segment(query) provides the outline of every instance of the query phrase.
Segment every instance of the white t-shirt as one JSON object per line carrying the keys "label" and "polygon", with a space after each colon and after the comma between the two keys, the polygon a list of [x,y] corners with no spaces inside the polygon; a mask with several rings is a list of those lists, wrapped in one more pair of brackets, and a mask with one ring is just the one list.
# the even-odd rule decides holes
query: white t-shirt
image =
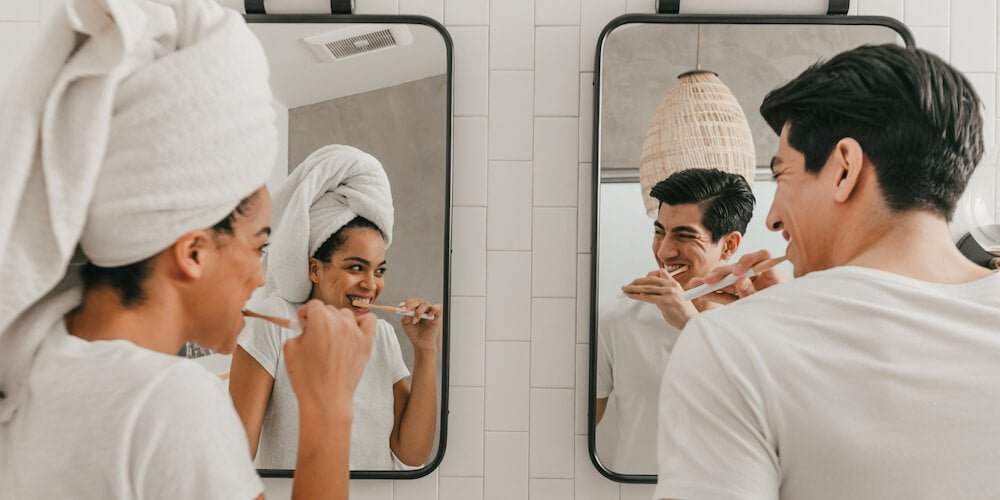
{"label": "white t-shirt", "polygon": [[660,399],[659,478],[655,498],[809,499],[960,498],[997,498],[1000,484],[1000,274],[958,285],[928,283],[864,267],[840,267],[816,272],[699,316],[687,323],[664,374]]}
{"label": "white t-shirt", "polygon": [[[370,356],[354,394],[350,450],[350,470],[393,470],[398,468],[388,444],[394,423],[394,402],[393,385],[409,375],[394,329],[388,322],[378,319]],[[239,336],[238,344],[260,364],[275,380],[265,413],[255,462],[261,469],[292,469],[296,465],[299,421],[297,400],[288,377],[283,354],[284,342],[295,335],[291,331],[259,319],[247,318],[246,326]],[[301,304],[293,304],[273,295],[252,306],[254,310],[263,314],[293,318]]]}
{"label": "white t-shirt", "polygon": [[29,399],[10,422],[0,426],[0,497],[15,499],[167,499],[246,500],[260,496],[264,487],[250,460],[246,433],[221,380],[190,360],[141,348],[126,340],[86,341],[67,333],[61,317],[40,349],[30,380]]}
{"label": "white t-shirt", "polygon": [[626,298],[621,298],[600,308],[598,327],[598,349],[596,398],[608,398],[613,392],[618,410],[616,422],[616,449],[613,463],[608,463],[609,469],[626,474],[656,474],[656,430],[659,387],[667,360],[680,332],[664,320],[660,311],[655,305]]}

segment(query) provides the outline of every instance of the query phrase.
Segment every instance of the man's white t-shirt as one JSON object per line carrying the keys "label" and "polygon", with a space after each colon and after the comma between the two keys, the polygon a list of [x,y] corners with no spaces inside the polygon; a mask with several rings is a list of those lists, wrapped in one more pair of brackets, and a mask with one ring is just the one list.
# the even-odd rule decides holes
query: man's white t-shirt
{"label": "man's white t-shirt", "polygon": [[[350,470],[394,470],[400,468],[389,447],[389,440],[394,424],[394,400],[393,385],[410,374],[405,365],[395,331],[387,321],[379,319],[376,324],[371,353],[354,394],[350,450]],[[238,344],[260,364],[275,380],[264,417],[255,464],[264,469],[295,469],[297,454],[299,418],[297,401],[288,376],[283,353],[284,342],[296,334],[288,330],[259,319],[247,318],[246,326],[239,336]],[[263,314],[294,318],[301,304],[294,304],[272,295],[252,306],[254,310]]]}
{"label": "man's white t-shirt", "polygon": [[598,326],[598,349],[596,398],[608,398],[613,392],[617,408],[616,449],[613,463],[607,463],[610,469],[623,474],[656,474],[657,451],[656,447],[657,409],[659,387],[667,360],[680,332],[664,320],[659,309],[653,304],[625,298],[621,298],[600,308]]}
{"label": "man's white t-shirt", "polygon": [[126,340],[86,341],[67,333],[61,316],[41,348],[29,380],[30,396],[11,421],[0,426],[0,497],[15,499],[161,499],[250,500],[263,493],[263,485],[252,464],[245,432],[222,380],[190,360],[141,348]]}
{"label": "man's white t-shirt", "polygon": [[934,284],[861,267],[840,267],[810,274],[692,319],[683,331],[663,377],[660,400],[659,481],[654,498],[773,499],[997,498],[1000,493],[1000,273],[965,284]]}

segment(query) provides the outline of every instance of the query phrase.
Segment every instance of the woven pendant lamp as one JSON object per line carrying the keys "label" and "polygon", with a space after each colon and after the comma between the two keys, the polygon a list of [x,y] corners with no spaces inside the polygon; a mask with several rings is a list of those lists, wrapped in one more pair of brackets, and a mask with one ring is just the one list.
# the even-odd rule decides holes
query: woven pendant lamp
{"label": "woven pendant lamp", "polygon": [[669,90],[660,104],[647,130],[642,149],[639,168],[639,177],[647,214],[655,219],[659,201],[649,196],[651,187],[678,171],[693,168],[712,168],[743,175],[752,187],[756,161],[753,140],[746,116],[733,94],[714,72],[699,69],[681,74],[673,88]]}

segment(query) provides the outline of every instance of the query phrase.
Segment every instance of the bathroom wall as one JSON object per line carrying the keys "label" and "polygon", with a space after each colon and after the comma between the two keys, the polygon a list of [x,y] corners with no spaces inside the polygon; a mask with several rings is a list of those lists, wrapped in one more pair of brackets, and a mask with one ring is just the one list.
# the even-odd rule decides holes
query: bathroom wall
{"label": "bathroom wall", "polygon": [[[352,500],[390,500],[649,499],[652,485],[618,485],[599,476],[587,457],[585,403],[587,379],[592,83],[595,40],[607,21],[626,12],[653,12],[654,0],[357,0],[357,13],[423,14],[444,22],[455,42],[453,329],[451,407],[446,458],[437,472],[415,481],[352,481]],[[852,13],[889,15],[908,23],[919,45],[934,51],[967,73],[985,101],[989,143],[996,145],[998,78],[997,0],[853,0]],[[21,47],[39,32],[39,10],[57,0],[0,0],[0,47]],[[268,499],[289,499],[291,480],[266,480]],[[18,51],[0,50],[0,79],[12,73]],[[996,185],[996,168],[978,173],[976,181]]]}

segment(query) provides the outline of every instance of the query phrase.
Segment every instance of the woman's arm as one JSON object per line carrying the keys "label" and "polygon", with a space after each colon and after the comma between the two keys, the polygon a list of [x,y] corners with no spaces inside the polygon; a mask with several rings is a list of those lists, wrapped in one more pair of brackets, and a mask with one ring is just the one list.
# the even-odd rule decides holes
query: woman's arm
{"label": "woman's arm", "polygon": [[[401,322],[405,333],[414,347],[414,364],[412,372],[412,388],[405,379],[398,381],[393,385],[394,404],[394,425],[390,438],[390,448],[398,459],[408,466],[419,466],[425,464],[433,445],[437,420],[436,367],[438,348],[438,340],[442,319],[442,309],[440,304],[434,305],[416,298],[411,298],[404,301],[406,309],[414,311],[414,317],[404,317]],[[424,312],[434,316],[433,320],[419,319]]]}
{"label": "woman's arm", "polygon": [[263,419],[274,381],[270,374],[248,353],[238,345],[233,355],[230,374],[229,391],[234,405],[247,433],[252,459],[256,456]]}

